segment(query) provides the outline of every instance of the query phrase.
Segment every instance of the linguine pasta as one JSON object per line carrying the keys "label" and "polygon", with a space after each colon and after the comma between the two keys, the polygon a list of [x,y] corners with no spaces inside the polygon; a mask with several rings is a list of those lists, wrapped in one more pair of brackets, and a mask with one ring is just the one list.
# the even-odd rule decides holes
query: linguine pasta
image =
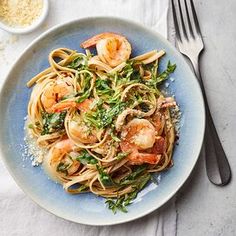
{"label": "linguine pasta", "polygon": [[[82,43],[82,47],[86,49],[84,54],[67,48],[59,48],[52,51],[49,55],[49,61],[50,67],[38,74],[27,83],[28,88],[34,85],[28,105],[28,131],[36,140],[38,147],[48,150],[43,159],[43,166],[51,178],[62,184],[65,191],[72,194],[79,194],[85,192],[91,192],[97,195],[107,198],[107,203],[110,209],[126,211],[126,206],[130,204],[140,190],[145,187],[151,177],[151,172],[160,172],[173,166],[172,155],[175,139],[175,132],[170,113],[170,109],[177,105],[172,97],[164,97],[158,87],[176,67],[169,62],[165,71],[159,73],[158,68],[159,61],[166,52],[154,50],[130,59],[131,46],[125,37],[112,33],[102,33]],[[98,55],[92,55],[88,48],[96,45]]]}

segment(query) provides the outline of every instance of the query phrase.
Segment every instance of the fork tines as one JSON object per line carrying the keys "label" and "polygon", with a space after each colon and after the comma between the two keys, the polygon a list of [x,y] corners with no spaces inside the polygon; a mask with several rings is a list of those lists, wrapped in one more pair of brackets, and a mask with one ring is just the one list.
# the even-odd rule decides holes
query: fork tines
{"label": "fork tines", "polygon": [[192,0],[171,0],[173,13],[173,17],[176,31],[176,36],[181,42],[184,38],[188,40],[190,37],[195,38],[201,36],[201,33],[195,9],[194,4]]}

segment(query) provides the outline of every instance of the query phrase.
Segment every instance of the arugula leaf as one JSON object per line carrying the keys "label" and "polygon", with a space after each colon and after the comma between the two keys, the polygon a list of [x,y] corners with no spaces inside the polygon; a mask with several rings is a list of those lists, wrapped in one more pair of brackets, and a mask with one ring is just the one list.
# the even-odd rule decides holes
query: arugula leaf
{"label": "arugula leaf", "polygon": [[98,163],[98,161],[85,150],[83,150],[77,158],[76,156],[76,160],[83,164],[83,165],[92,164],[93,164],[93,165]]}
{"label": "arugula leaf", "polygon": [[82,185],[76,190],[79,192],[83,192],[87,190],[88,190],[88,186],[84,185]]}
{"label": "arugula leaf", "polygon": [[43,132],[42,130],[41,135],[50,134],[54,132],[56,132],[64,129],[64,120],[66,115],[66,111],[64,111],[60,113],[52,113],[42,112],[43,124]]}
{"label": "arugula leaf", "polygon": [[120,186],[132,185],[132,186],[134,190],[130,193],[115,200],[108,198],[105,203],[109,206],[107,207],[112,210],[114,214],[119,210],[126,213],[127,211],[126,206],[130,205],[137,196],[139,191],[143,189],[150,179],[151,178],[151,174],[150,173],[146,171],[146,167],[145,165],[143,166],[138,166],[131,174],[126,177],[120,182]]}
{"label": "arugula leaf", "polygon": [[75,184],[71,186],[70,186],[68,190],[70,193],[75,194],[86,192],[90,189],[89,188],[86,184]]}
{"label": "arugula leaf", "polygon": [[116,157],[117,160],[121,160],[128,156],[129,154],[129,152],[122,152],[118,153],[118,155]]}
{"label": "arugula leaf", "polygon": [[135,189],[136,187],[139,191],[144,188],[144,187],[148,182],[151,178],[151,174],[148,172],[145,173],[137,178],[136,182],[135,183]]}
{"label": "arugula leaf", "polygon": [[76,101],[78,103],[80,103],[86,100],[90,95],[90,91],[88,90],[82,94]]}
{"label": "arugula leaf", "polygon": [[134,67],[134,62],[133,60],[129,60],[126,65],[118,75],[117,78],[117,84],[120,85],[124,84],[127,85],[134,83],[142,82],[141,81],[141,77],[140,73],[138,69]]}
{"label": "arugula leaf", "polygon": [[124,199],[123,198],[119,198],[116,200],[110,199],[110,198],[105,201],[105,202],[108,206],[109,209],[112,210],[113,213],[116,214],[118,210],[123,211],[121,212],[127,213],[128,212],[126,208],[123,203],[124,201]]}
{"label": "arugula leaf", "polygon": [[55,169],[59,172],[61,172],[67,175],[68,175],[68,168],[69,168],[71,164],[67,163],[67,164],[61,162],[57,165],[57,169]]}
{"label": "arugula leaf", "polygon": [[176,68],[176,64],[171,64],[170,60],[169,62],[168,60],[167,69],[160,74],[157,78],[157,83],[160,83],[166,79],[167,79],[170,74],[174,72]]}
{"label": "arugula leaf", "polygon": [[112,139],[116,142],[120,142],[121,140],[113,133],[115,132],[111,132],[110,134]]}
{"label": "arugula leaf", "polygon": [[110,82],[107,78],[107,80],[102,79],[98,77],[96,80],[96,90],[98,95],[103,95],[107,94],[111,96],[114,94],[114,90],[110,87]]}
{"label": "arugula leaf", "polygon": [[111,88],[111,79],[115,76],[113,75],[112,74],[111,78],[107,78],[106,80],[103,79],[98,77],[96,80],[96,91],[98,96],[99,94],[100,98],[101,98],[109,104],[114,104],[118,103],[121,95],[121,92],[118,90],[115,91],[115,90]]}
{"label": "arugula leaf", "polygon": [[170,60],[169,62],[168,60],[167,69],[160,74],[160,75],[156,77],[156,75],[152,74],[152,78],[151,79],[146,81],[146,84],[150,86],[155,86],[155,87],[162,82],[168,78],[170,74],[174,72],[176,68],[176,64],[171,64]]}
{"label": "arugula leaf", "polygon": [[35,128],[34,127],[34,125],[32,124],[28,124],[28,128],[31,129]]}
{"label": "arugula leaf", "polygon": [[149,174],[150,173],[146,172],[146,167],[146,166],[144,165],[136,167],[135,171],[134,169],[133,172],[129,175],[125,177],[125,178],[121,180],[119,184],[122,185],[124,185],[137,184],[137,183],[140,178],[142,182],[143,179],[141,175],[141,174],[145,173],[144,172]]}
{"label": "arugula leaf", "polygon": [[111,177],[105,172],[102,166],[96,165],[96,167],[99,173],[99,177],[102,183],[106,186],[111,186],[113,185],[113,181]]}
{"label": "arugula leaf", "polygon": [[88,68],[88,59],[87,57],[83,55],[80,55],[74,59],[69,65],[66,66],[69,68],[70,68],[78,70],[83,70]]}
{"label": "arugula leaf", "polygon": [[140,178],[139,184],[134,187],[134,191],[126,195],[115,200],[108,198],[105,203],[106,203],[109,209],[115,214],[119,210],[125,213],[128,212],[126,206],[130,205],[137,196],[139,192],[143,189],[149,180],[151,175],[148,173],[147,172],[141,180]]}
{"label": "arugula leaf", "polygon": [[91,123],[91,124],[100,129],[100,128],[104,128],[113,123],[113,119],[125,109],[126,103],[122,102],[120,102],[116,104],[108,109],[101,108],[97,108],[97,111],[93,112],[86,113],[86,118],[87,122]]}
{"label": "arugula leaf", "polygon": [[137,190],[136,190],[132,192],[128,195],[128,197],[124,199],[124,204],[123,202],[124,206],[127,206],[131,204],[133,200],[137,197],[139,191]]}
{"label": "arugula leaf", "polygon": [[103,127],[105,127],[111,124],[113,120],[113,118],[123,111],[125,107],[125,103],[123,102],[119,102],[121,103],[118,103],[113,106],[107,110],[104,109],[100,114],[99,112],[100,116],[100,119],[102,122]]}
{"label": "arugula leaf", "polygon": [[76,101],[78,103],[80,103],[87,99],[90,95],[91,94],[90,85],[92,77],[91,74],[87,73],[84,73],[84,79],[82,85],[82,87],[83,89],[79,91],[76,95],[76,97],[78,97]]}
{"label": "arugula leaf", "polygon": [[130,80],[140,81],[141,77],[139,71],[139,70],[134,67],[134,62],[132,59],[130,62],[129,60],[124,68],[123,67],[122,76],[123,76]]}

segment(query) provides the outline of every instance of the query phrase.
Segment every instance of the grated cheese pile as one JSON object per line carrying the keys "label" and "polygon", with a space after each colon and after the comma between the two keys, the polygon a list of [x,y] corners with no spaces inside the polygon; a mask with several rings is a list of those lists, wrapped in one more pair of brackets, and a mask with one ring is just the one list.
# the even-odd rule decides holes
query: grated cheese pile
{"label": "grated cheese pile", "polygon": [[0,0],[0,20],[5,23],[11,26],[18,26],[23,27],[31,25],[35,19],[36,20],[39,17],[42,12],[43,4],[43,0]]}

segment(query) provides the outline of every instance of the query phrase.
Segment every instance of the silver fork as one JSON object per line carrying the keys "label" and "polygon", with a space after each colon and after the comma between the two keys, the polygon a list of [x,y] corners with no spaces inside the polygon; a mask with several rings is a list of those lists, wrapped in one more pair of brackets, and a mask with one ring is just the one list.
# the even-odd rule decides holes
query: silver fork
{"label": "silver fork", "polygon": [[215,127],[208,104],[203,82],[201,76],[199,65],[199,57],[204,48],[204,45],[198,21],[197,16],[194,5],[192,0],[185,0],[183,1],[177,0],[175,7],[174,0],[171,0],[173,16],[176,34],[176,41],[180,52],[184,55],[189,58],[192,64],[196,77],[197,77],[202,90],[203,96],[205,102],[206,118],[205,145],[205,154],[206,166],[207,174],[209,179],[213,184],[221,186],[225,185],[229,183],[231,178],[231,172],[229,164]]}

